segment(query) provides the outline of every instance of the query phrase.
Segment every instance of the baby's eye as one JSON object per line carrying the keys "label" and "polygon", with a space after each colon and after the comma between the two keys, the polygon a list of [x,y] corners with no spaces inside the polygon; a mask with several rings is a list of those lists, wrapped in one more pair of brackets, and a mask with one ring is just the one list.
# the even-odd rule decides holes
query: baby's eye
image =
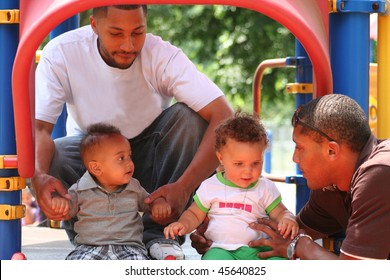
{"label": "baby's eye", "polygon": [[295,148],[296,152],[297,151],[303,150],[302,149],[300,146],[296,145]]}

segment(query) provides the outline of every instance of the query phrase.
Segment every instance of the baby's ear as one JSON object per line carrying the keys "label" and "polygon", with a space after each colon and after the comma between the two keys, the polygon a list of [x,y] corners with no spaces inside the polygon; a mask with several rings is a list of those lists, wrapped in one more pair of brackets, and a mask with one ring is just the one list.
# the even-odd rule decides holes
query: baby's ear
{"label": "baby's ear", "polygon": [[220,152],[218,151],[216,151],[216,156],[220,163],[220,165],[223,165],[222,156]]}
{"label": "baby's ear", "polygon": [[101,168],[101,164],[99,162],[95,161],[90,161],[88,164],[88,168],[89,172],[96,176],[99,176],[100,175],[102,171]]}

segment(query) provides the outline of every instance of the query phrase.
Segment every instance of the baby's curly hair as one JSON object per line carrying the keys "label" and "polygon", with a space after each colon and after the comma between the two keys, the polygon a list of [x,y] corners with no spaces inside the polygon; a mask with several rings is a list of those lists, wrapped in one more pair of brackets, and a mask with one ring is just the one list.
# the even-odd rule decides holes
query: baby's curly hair
{"label": "baby's curly hair", "polygon": [[241,110],[237,110],[233,116],[218,126],[215,131],[216,137],[215,147],[215,151],[219,151],[222,147],[226,145],[228,139],[232,139],[239,142],[255,143],[259,142],[263,142],[267,148],[269,142],[266,130],[261,122],[260,118],[258,116],[243,112]]}

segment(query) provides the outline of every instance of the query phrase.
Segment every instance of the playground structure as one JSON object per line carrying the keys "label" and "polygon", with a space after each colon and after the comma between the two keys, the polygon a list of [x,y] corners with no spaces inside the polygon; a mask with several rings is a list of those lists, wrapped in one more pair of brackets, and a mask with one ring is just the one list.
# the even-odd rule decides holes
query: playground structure
{"label": "playground structure", "polygon": [[[376,112],[376,135],[380,138],[390,138],[390,130],[386,113],[390,107],[390,86],[385,79],[390,70],[390,33],[390,19],[387,15],[389,6],[388,1],[382,0],[281,0],[277,1],[271,0],[143,0],[42,0],[38,1],[24,0],[2,0],[0,4],[0,40],[3,44],[0,50],[0,98],[0,259],[10,259],[14,253],[21,251],[21,219],[24,214],[24,208],[21,204],[21,190],[26,186],[25,179],[34,176],[34,75],[36,50],[47,35],[60,24],[81,12],[97,6],[113,4],[149,4],[230,5],[253,10],[268,16],[286,27],[296,38],[296,50],[295,57],[285,59],[283,63],[296,67],[296,78],[288,91],[295,94],[297,107],[315,97],[335,92],[345,94],[355,99],[367,113],[371,112],[369,105],[370,35],[370,14],[378,13],[378,48]],[[297,211],[308,198],[308,190],[303,179],[297,170],[297,176],[286,176],[286,182],[295,183],[297,187]]]}

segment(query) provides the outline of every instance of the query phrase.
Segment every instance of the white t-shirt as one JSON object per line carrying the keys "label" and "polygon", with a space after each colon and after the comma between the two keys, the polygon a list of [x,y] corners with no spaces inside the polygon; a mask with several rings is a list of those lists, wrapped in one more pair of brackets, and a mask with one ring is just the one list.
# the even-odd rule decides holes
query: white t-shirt
{"label": "white t-shirt", "polygon": [[205,233],[205,237],[213,241],[212,246],[228,250],[235,250],[243,246],[248,246],[248,242],[261,238],[268,238],[266,234],[249,228],[249,223],[256,222],[258,218],[268,217],[268,215],[275,207],[281,203],[281,195],[275,184],[271,181],[263,177],[247,188],[240,188],[233,183],[224,179],[222,173],[218,173],[203,182],[198,189],[194,198],[195,202],[202,211],[206,212],[210,220],[207,229]]}
{"label": "white t-shirt", "polygon": [[55,124],[66,102],[68,112],[67,135],[82,134],[90,124],[98,122],[106,122],[116,125],[127,138],[132,138],[136,136],[152,123],[162,111],[170,106],[173,98],[177,101],[185,103],[196,112],[223,94],[220,89],[203,74],[198,71],[195,66],[185,55],[181,50],[157,36],[147,34],[143,49],[130,68],[126,69],[119,69],[108,66],[100,56],[97,46],[97,36],[89,25],[81,28],[68,32],[51,40],[45,47],[36,71],[36,119]]}

